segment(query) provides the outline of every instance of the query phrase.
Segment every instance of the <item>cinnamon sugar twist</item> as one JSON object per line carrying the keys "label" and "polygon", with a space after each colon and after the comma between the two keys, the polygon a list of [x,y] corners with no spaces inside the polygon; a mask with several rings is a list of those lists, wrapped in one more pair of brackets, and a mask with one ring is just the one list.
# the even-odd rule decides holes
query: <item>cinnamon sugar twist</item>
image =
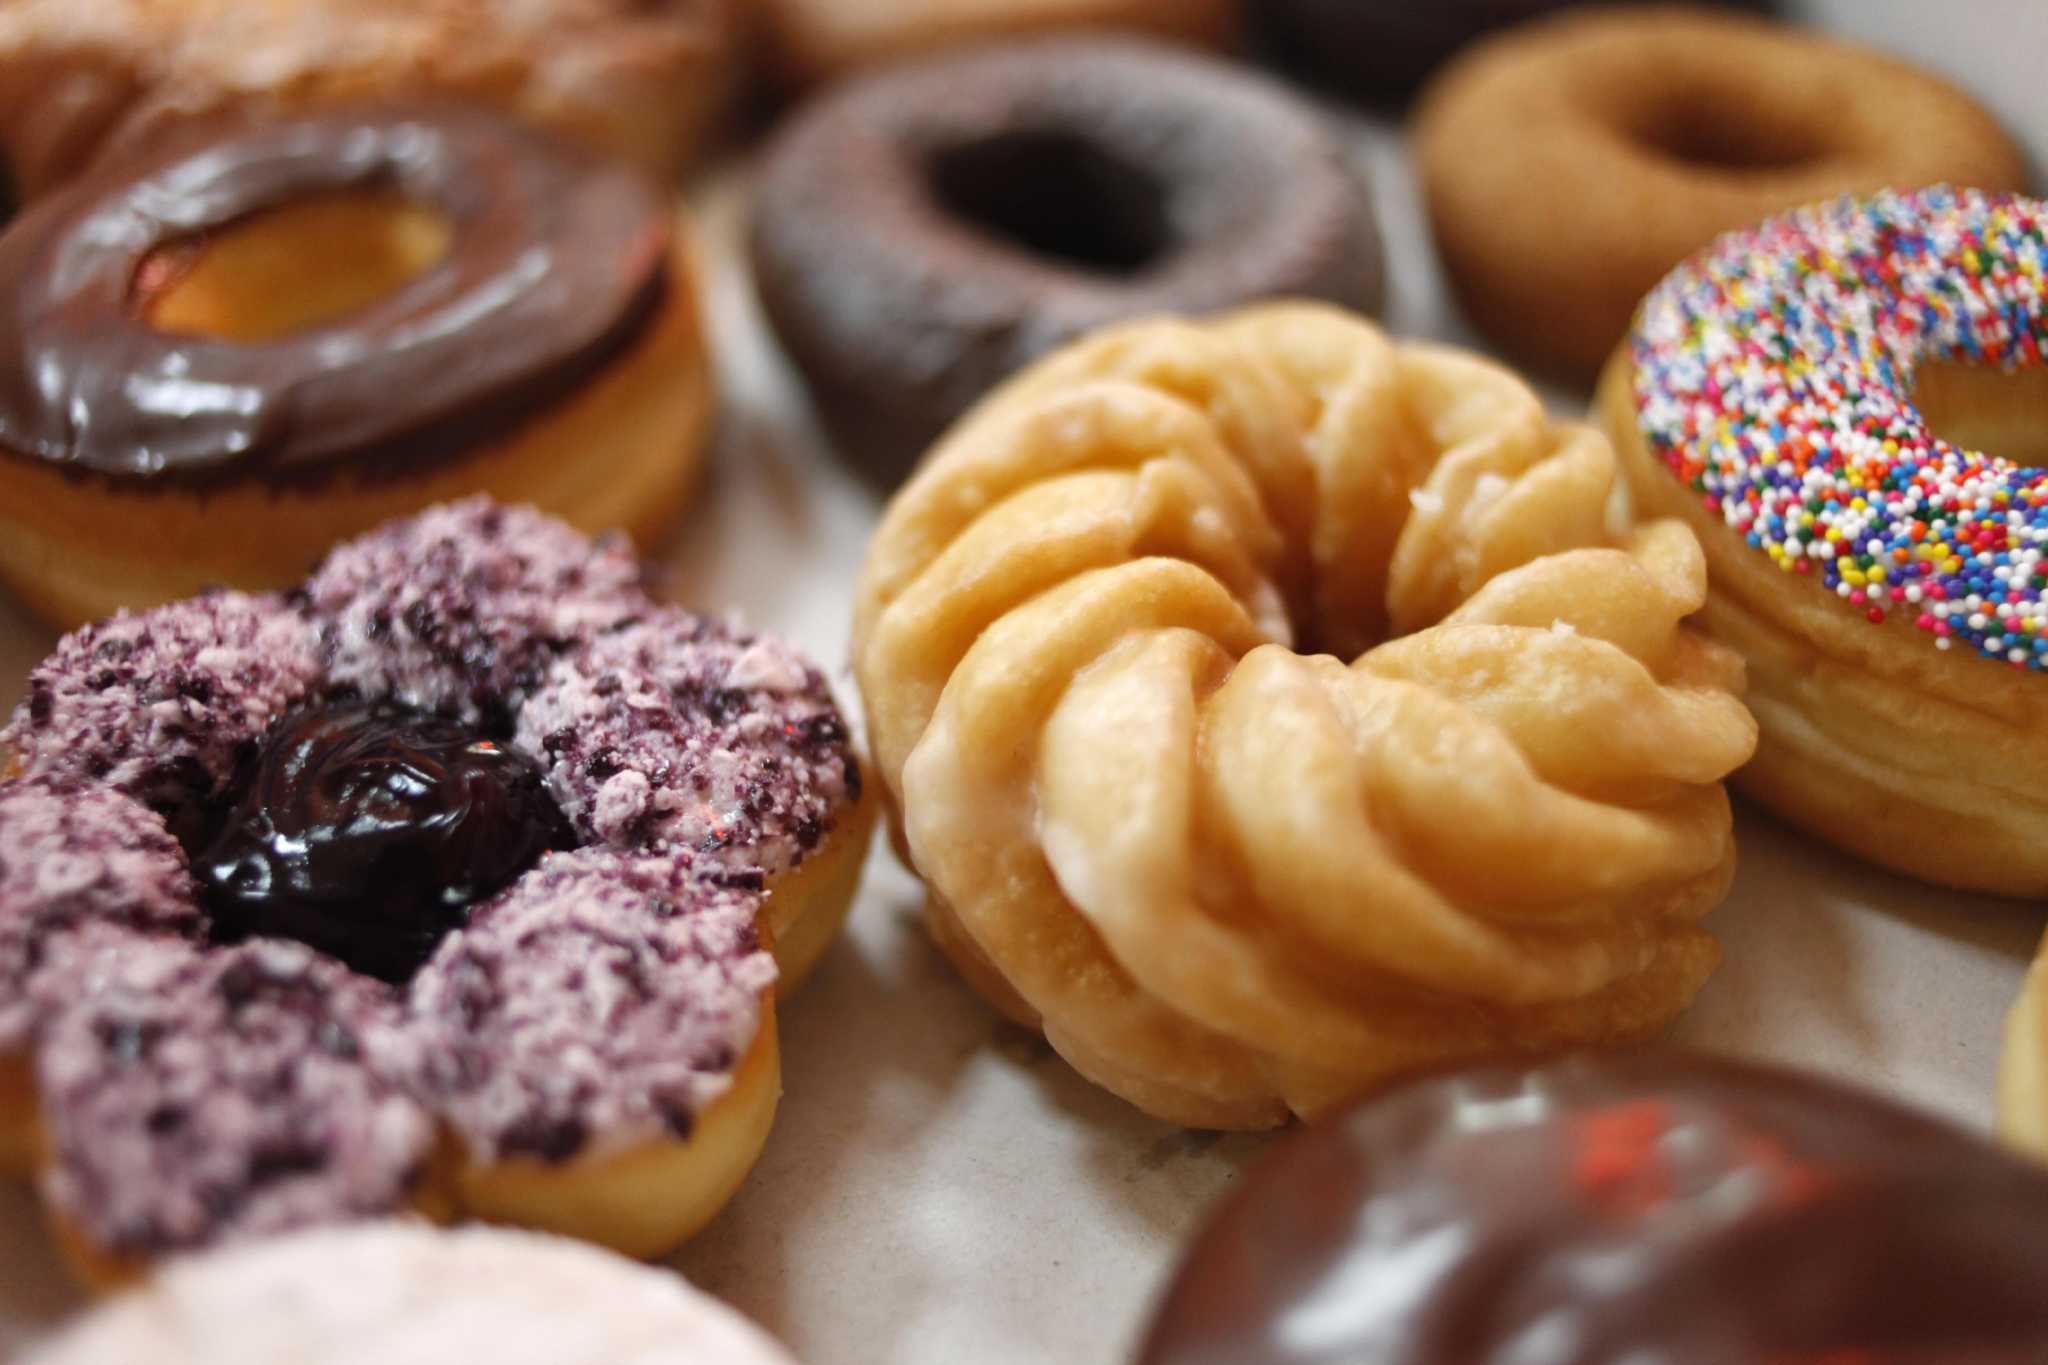
{"label": "cinnamon sugar twist", "polygon": [[1435,345],[1395,343],[1364,322],[1320,306],[1284,303],[1200,324],[1165,320],[1105,332],[1049,358],[992,395],[937,447],[891,506],[864,565],[854,640],[874,754],[908,857],[927,882],[932,932],[970,981],[1090,1077],[1157,1116],[1199,1126],[1256,1127],[1319,1111],[1382,1077],[1459,1055],[1640,1038],[1687,1005],[1719,958],[1697,920],[1726,893],[1735,859],[1724,779],[1754,748],[1740,661],[1682,625],[1705,597],[1705,564],[1691,533],[1673,521],[1612,529],[1613,452],[1593,429],[1551,422],[1528,387],[1492,363]]}

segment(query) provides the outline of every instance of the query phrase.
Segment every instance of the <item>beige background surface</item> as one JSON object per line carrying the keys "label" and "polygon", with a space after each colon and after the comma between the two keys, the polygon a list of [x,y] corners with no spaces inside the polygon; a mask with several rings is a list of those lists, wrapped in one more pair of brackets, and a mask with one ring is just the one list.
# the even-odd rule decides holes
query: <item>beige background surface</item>
{"label": "beige background surface", "polygon": [[[1149,1121],[1079,1080],[1036,1039],[998,1022],[948,971],[917,927],[917,884],[880,848],[848,934],[803,996],[783,1009],[786,1099],[764,1158],[738,1199],[675,1264],[782,1336],[811,1365],[863,1362],[1087,1362],[1116,1360],[1142,1324],[1149,1300],[1205,1205],[1263,1145],[1259,1139],[1192,1134]],[[1758,811],[1742,811],[1742,870],[1731,899],[1710,921],[1728,948],[1728,963],[1675,1033],[1673,1043],[1804,1064],[1905,1096],[1979,1127],[1987,1123],[2000,1020],[2043,923],[2038,909],[1931,891],[1812,848]],[[713,481],[663,554],[677,599],[786,632],[834,667],[846,659],[848,589],[878,500],[823,450],[765,334],[731,250],[721,250],[710,304],[730,401]],[[1800,8],[1969,78],[2027,134],[2037,167],[2048,161],[2048,108],[2038,103],[2038,55],[2048,48],[2048,0],[1816,0]],[[1444,299],[1398,141],[1383,127],[1358,125],[1359,153],[1374,177],[1394,270],[1389,323],[1401,333],[1470,341]],[[0,1356],[77,1306],[25,1189],[0,1187]],[[0,599],[0,705],[53,639]],[[730,173],[704,193],[713,242],[730,248],[740,219],[739,191]]]}

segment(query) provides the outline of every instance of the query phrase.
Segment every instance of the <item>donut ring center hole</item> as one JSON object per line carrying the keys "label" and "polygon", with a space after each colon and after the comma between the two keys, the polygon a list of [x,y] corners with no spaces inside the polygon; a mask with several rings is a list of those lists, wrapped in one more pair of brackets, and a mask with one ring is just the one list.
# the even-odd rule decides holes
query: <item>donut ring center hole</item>
{"label": "donut ring center hole", "polygon": [[253,212],[223,227],[166,241],[142,257],[131,281],[131,308],[144,322],[164,333],[254,344],[276,340],[339,320],[379,302],[445,260],[452,244],[453,224],[442,212],[392,191],[336,191]]}
{"label": "donut ring center hole", "polygon": [[1016,130],[938,150],[929,159],[926,178],[943,211],[1022,251],[1072,269],[1112,276],[1136,274],[1166,255],[1175,242],[1168,190],[1155,176],[1078,133],[1056,130]]}
{"label": "donut ring center hole", "polygon": [[1934,435],[1964,449],[1977,451],[2025,468],[2048,468],[2048,365],[2008,370],[1936,359],[1915,365],[1910,398]]}
{"label": "donut ring center hole", "polygon": [[1814,127],[1726,91],[1671,89],[1636,115],[1631,131],[1638,141],[1656,153],[1690,167],[1733,173],[1763,173],[1810,165],[1826,154],[1827,149],[1816,141]]}

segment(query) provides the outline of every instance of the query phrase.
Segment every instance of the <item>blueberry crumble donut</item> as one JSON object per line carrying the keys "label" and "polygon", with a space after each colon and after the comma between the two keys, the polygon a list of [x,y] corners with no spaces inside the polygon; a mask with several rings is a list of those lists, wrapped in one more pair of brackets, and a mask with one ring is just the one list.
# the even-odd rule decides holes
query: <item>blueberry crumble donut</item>
{"label": "blueberry crumble donut", "polygon": [[340,548],[289,595],[217,594],[81,628],[31,674],[26,698],[0,738],[0,1163],[37,1173],[60,1237],[89,1282],[111,1283],[167,1253],[398,1210],[488,1218],[564,1232],[645,1256],[668,1249],[716,1213],[753,1163],[780,1098],[774,998],[814,965],[850,901],[870,829],[857,758],[822,675],[787,644],[653,602],[621,544],[591,541],[537,512],[476,499],[426,511]]}

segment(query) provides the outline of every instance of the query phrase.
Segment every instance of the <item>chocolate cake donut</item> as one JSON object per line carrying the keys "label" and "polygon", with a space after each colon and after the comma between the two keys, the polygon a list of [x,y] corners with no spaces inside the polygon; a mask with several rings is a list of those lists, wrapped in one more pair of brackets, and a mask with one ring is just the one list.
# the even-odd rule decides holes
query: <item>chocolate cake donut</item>
{"label": "chocolate cake donut", "polygon": [[2040,1361],[2048,1332],[2048,1175],[1938,1121],[1818,1078],[1728,1062],[1642,1054],[1457,1071],[1405,1086],[1281,1142],[1221,1206],[1171,1282],[1138,1357],[1142,1365],[1338,1362],[1587,1365],[1627,1361],[1681,1361],[1696,1365],[1834,1361],[2016,1365]]}
{"label": "chocolate cake donut", "polygon": [[406,1208],[522,1222],[649,1255],[679,1241],[723,1205],[765,1140],[779,1090],[773,1007],[777,982],[806,972],[843,915],[870,830],[854,752],[821,674],[787,645],[652,602],[620,543],[593,543],[540,514],[479,499],[431,510],[342,547],[289,596],[219,594],[82,629],[37,668],[0,746],[0,1094],[9,1100],[0,1161],[37,1167],[60,1235],[88,1280],[114,1281],[173,1251]]}
{"label": "chocolate cake donut", "polygon": [[711,400],[685,236],[666,197],[631,172],[487,114],[456,109],[386,109],[309,115],[267,124],[201,123],[139,158],[108,164],[34,203],[0,238],[0,577],[40,610],[65,624],[192,593],[205,584],[281,587],[335,541],[445,496],[482,489],[541,503],[589,529],[623,523],[644,538],[674,514],[692,478]]}
{"label": "chocolate cake donut", "polygon": [[1204,313],[1270,295],[1307,295],[1372,312],[1381,300],[1380,245],[1364,187],[1339,144],[1310,108],[1279,87],[1216,61],[1132,40],[1060,38],[920,60],[856,82],[811,104],[778,138],[766,160],[753,222],[751,252],[761,299],[837,443],[892,482],[957,415],[999,379],[1052,348],[1104,323],[1158,313]]}

